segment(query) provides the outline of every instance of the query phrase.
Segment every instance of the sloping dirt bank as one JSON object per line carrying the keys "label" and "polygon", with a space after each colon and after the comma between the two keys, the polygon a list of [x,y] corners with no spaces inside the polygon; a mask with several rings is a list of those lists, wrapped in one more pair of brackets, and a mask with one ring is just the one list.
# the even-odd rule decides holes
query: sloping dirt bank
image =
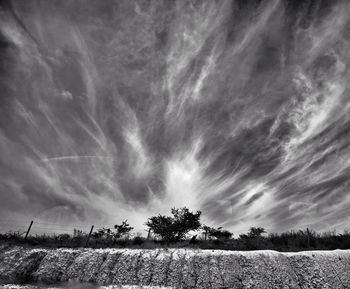
{"label": "sloping dirt bank", "polygon": [[297,288],[350,288],[350,251],[345,250],[325,251],[314,251],[294,253],[281,253],[273,251],[234,252],[224,251],[172,249],[168,250],[97,249],[32,249],[17,247],[12,247],[0,250],[0,284],[25,283],[57,284],[69,281],[90,282],[103,285],[122,285],[163,286],[175,288]]}

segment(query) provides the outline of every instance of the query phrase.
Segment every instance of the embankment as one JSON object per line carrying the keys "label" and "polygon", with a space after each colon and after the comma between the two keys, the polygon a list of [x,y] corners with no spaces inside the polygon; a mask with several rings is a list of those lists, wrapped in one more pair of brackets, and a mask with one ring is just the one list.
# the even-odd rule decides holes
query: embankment
{"label": "embankment", "polygon": [[350,251],[339,250],[331,251],[314,251],[294,253],[281,253],[273,251],[234,252],[226,251],[174,249],[164,250],[99,249],[33,249],[17,247],[2,248],[0,250],[0,284],[21,283],[40,283],[57,284],[68,281],[91,282],[96,284],[107,285],[111,284],[122,285],[163,286],[175,288],[297,288],[350,288]]}

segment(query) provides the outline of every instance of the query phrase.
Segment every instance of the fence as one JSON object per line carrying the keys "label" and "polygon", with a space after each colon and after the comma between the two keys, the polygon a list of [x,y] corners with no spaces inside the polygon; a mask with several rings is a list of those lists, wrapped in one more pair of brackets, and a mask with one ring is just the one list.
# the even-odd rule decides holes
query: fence
{"label": "fence", "polygon": [[[65,234],[72,235],[79,231],[80,234],[86,235],[86,241],[85,246],[87,245],[95,227],[94,225],[72,225],[52,223],[32,220],[28,222],[18,220],[0,219],[0,234],[12,233],[16,233],[17,235],[22,236],[25,240],[30,235],[56,235]],[[97,228],[109,227],[108,226],[102,225]]]}
{"label": "fence", "polygon": [[[89,232],[91,225],[72,225],[52,223],[39,221],[34,220],[30,229],[28,233],[37,234],[56,234],[65,233],[69,234],[74,232],[74,229],[78,229],[84,232]],[[14,232],[18,232],[24,235],[28,231],[31,221],[10,220],[0,219],[0,233],[5,233],[10,231]]]}

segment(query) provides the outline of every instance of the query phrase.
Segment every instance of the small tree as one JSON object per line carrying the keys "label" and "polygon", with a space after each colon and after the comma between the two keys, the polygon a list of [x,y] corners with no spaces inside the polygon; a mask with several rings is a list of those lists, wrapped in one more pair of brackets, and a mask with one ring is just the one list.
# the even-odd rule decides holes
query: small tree
{"label": "small tree", "polygon": [[174,240],[175,236],[175,233],[173,229],[173,218],[168,216],[164,216],[159,214],[158,216],[154,216],[148,219],[147,223],[146,221],[146,226],[148,226],[154,233],[155,234],[161,236],[162,239],[165,240],[169,241]]}
{"label": "small tree", "polygon": [[114,234],[114,236],[117,240],[118,239],[124,236],[129,234],[129,232],[133,230],[133,226],[132,228],[127,222],[127,220],[124,220],[121,225],[116,224],[114,227],[116,231]]}
{"label": "small tree", "polygon": [[262,237],[261,235],[265,233],[266,233],[265,229],[261,227],[251,227],[249,230],[248,234],[241,234],[239,235],[240,239],[254,239]]}
{"label": "small tree", "polygon": [[179,209],[174,208],[170,209],[173,216],[167,216],[161,215],[150,217],[146,223],[145,223],[155,234],[160,236],[163,240],[168,241],[178,241],[184,239],[186,235],[189,231],[196,230],[201,226],[199,219],[200,219],[201,211],[197,211],[196,213],[190,212],[188,208],[184,207]]}
{"label": "small tree", "polygon": [[251,227],[249,231],[248,236],[253,238],[260,237],[261,237],[262,234],[266,233],[265,229],[261,227]]}

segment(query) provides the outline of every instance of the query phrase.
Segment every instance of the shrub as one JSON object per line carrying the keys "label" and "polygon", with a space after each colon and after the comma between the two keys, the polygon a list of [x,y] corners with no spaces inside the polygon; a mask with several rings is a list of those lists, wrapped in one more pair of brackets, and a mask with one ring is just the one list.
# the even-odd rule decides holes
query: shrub
{"label": "shrub", "polygon": [[266,233],[265,229],[261,227],[251,227],[249,230],[248,234],[241,234],[239,235],[240,239],[244,239],[255,238],[263,237],[261,235],[265,233]]}
{"label": "shrub", "polygon": [[214,237],[221,240],[222,239],[229,239],[231,238],[233,234],[230,232],[226,230],[222,230],[222,229],[220,226],[219,228],[214,230],[215,231],[210,232],[210,236]]}
{"label": "shrub", "polygon": [[127,220],[124,220],[121,225],[115,225],[114,228],[117,231],[114,233],[114,237],[118,239],[129,234],[133,229],[127,222]]}
{"label": "shrub", "polygon": [[262,234],[266,233],[265,229],[261,227],[251,227],[249,231],[248,236],[253,238],[260,237],[261,237]]}
{"label": "shrub", "polygon": [[115,231],[113,231],[109,228],[105,228],[99,229],[95,232],[91,235],[96,239],[102,239],[113,242],[114,241],[121,238],[129,235],[130,231],[134,230],[133,229],[127,222],[127,220],[124,220],[121,225],[116,224],[114,227]]}
{"label": "shrub", "polygon": [[233,234],[225,229],[224,231],[222,227],[217,228],[213,228],[205,225],[201,227],[204,229],[205,239],[206,240],[208,235],[209,238],[213,237],[220,240],[226,239],[230,239],[231,238]]}
{"label": "shrub", "polygon": [[135,245],[142,245],[145,241],[145,239],[144,238],[140,236],[136,236],[135,238],[134,236],[133,243]]}

